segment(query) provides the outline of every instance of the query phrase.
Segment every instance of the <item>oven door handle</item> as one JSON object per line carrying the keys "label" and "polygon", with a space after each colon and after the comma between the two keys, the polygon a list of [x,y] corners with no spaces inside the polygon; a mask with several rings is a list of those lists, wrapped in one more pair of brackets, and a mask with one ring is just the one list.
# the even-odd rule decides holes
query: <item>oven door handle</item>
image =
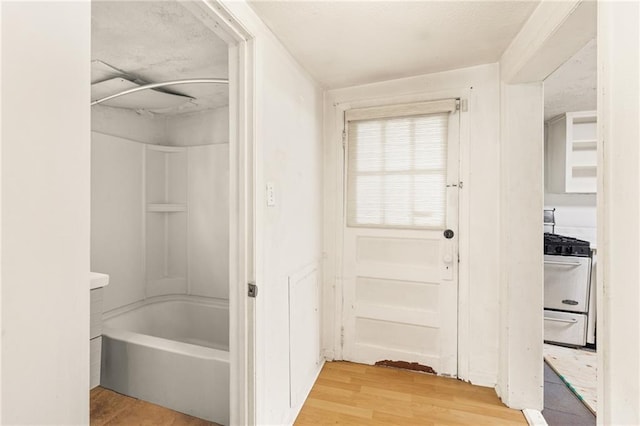
{"label": "oven door handle", "polygon": [[547,264],[557,265],[568,266],[580,266],[583,264],[579,262],[569,262],[551,261],[545,260],[544,263]]}
{"label": "oven door handle", "polygon": [[574,324],[578,322],[576,319],[562,319],[556,318],[544,317],[545,322],[546,321],[550,321],[557,322]]}

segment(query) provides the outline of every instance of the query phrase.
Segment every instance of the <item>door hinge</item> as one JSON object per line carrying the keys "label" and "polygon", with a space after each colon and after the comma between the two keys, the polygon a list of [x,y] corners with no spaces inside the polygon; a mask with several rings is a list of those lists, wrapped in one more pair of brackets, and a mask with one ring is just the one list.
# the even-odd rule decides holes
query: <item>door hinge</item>
{"label": "door hinge", "polygon": [[343,130],[342,135],[342,143],[343,149],[345,148],[346,144],[346,132],[347,131]]}
{"label": "door hinge", "polygon": [[248,297],[255,298],[256,298],[258,293],[258,289],[257,285],[253,282],[249,282],[248,285]]}
{"label": "door hinge", "polygon": [[340,341],[341,347],[344,347],[344,326],[342,326],[341,329]]}

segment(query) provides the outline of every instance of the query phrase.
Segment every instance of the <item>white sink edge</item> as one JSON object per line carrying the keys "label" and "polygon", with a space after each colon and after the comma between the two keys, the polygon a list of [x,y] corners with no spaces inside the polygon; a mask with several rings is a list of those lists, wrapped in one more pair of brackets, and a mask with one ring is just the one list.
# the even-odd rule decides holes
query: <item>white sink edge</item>
{"label": "white sink edge", "polygon": [[109,275],[101,273],[94,272],[90,272],[90,290],[107,286],[109,283]]}

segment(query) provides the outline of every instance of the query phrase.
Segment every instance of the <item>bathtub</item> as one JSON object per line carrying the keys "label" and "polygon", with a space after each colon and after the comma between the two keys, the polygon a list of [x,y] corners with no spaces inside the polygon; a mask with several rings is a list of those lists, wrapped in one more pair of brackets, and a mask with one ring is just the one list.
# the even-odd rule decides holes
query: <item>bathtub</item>
{"label": "bathtub", "polygon": [[228,304],[211,299],[189,296],[161,296],[143,301],[108,313],[104,315],[101,375],[101,385],[114,391],[163,406],[187,414],[225,425],[229,425],[229,354],[228,349],[229,335]]}

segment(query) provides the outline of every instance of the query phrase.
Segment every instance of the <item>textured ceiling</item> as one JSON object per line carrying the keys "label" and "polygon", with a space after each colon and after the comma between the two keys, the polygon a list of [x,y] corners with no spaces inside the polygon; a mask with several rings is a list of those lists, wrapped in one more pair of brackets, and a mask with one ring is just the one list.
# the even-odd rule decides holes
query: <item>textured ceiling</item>
{"label": "textured ceiling", "polygon": [[565,112],[595,110],[597,106],[597,56],[596,41],[592,40],[547,78],[544,83],[545,107],[545,121]]}
{"label": "textured ceiling", "polygon": [[326,88],[337,88],[488,63],[496,62],[537,5],[538,1],[281,1],[253,0],[249,3],[298,61]]}
{"label": "textured ceiling", "polygon": [[[203,77],[228,78],[228,46],[178,2],[170,1],[92,1],[92,60],[99,60],[125,72],[133,77],[150,83],[171,80]],[[172,113],[182,113],[228,105],[228,89],[227,85],[196,84],[175,86],[165,89],[168,91],[193,97],[193,101],[167,112]]]}

